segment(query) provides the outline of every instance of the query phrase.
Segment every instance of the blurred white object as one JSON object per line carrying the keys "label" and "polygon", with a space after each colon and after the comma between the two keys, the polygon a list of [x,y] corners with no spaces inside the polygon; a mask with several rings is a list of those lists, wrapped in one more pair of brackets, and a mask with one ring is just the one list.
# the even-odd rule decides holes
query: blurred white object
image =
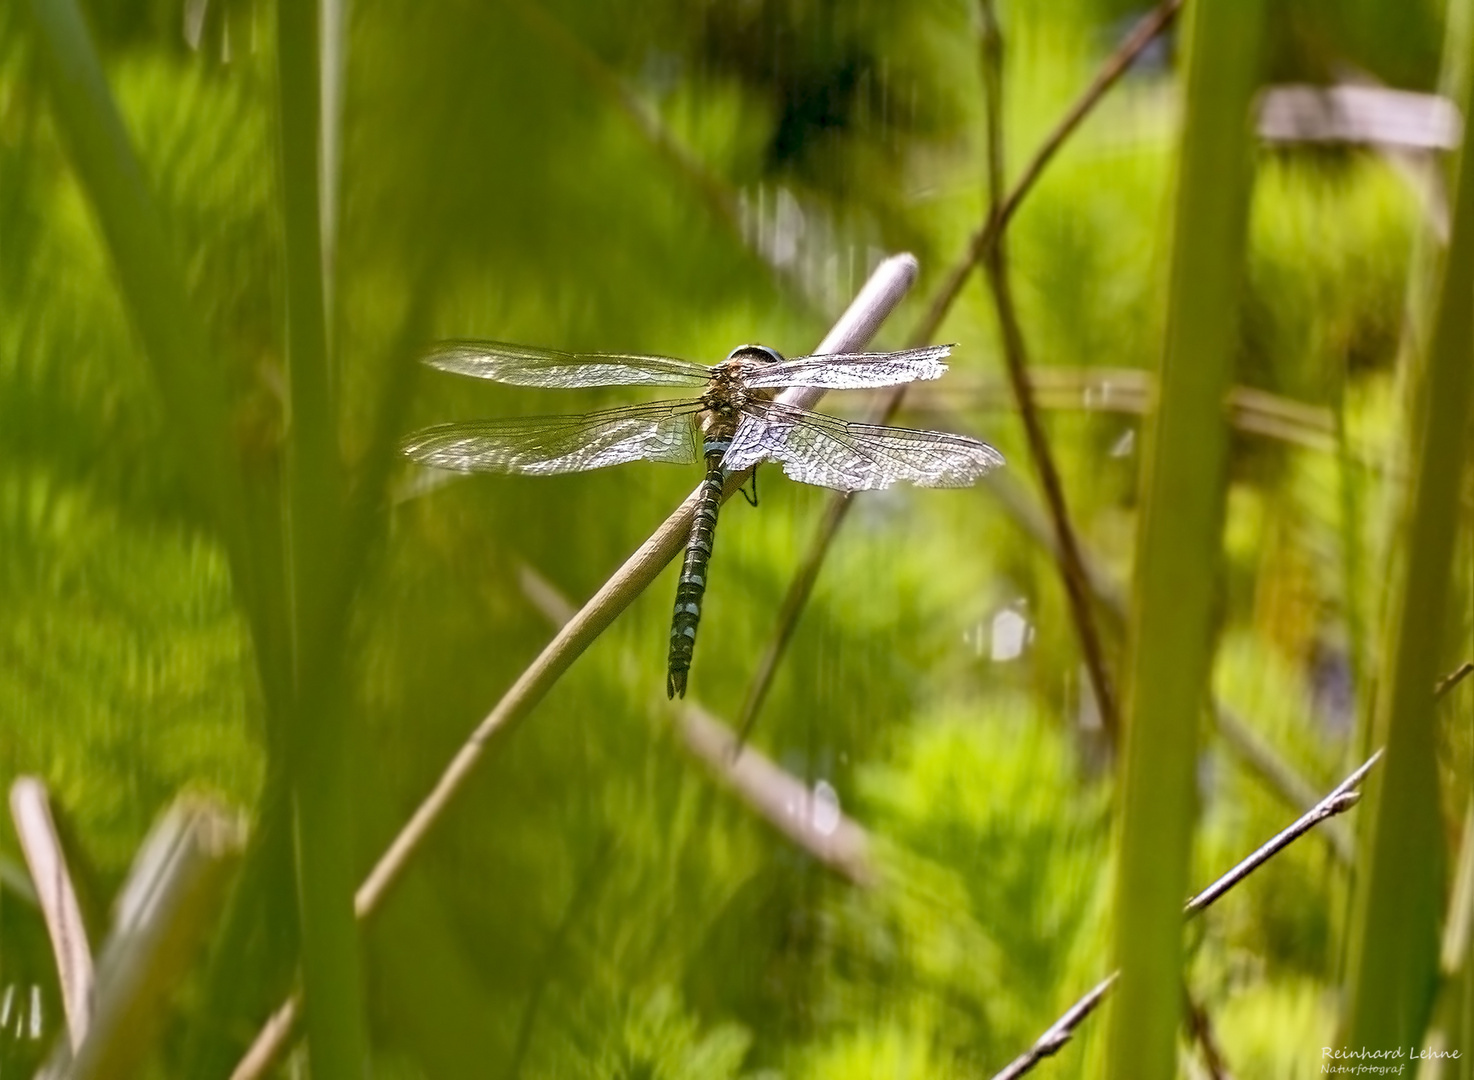
{"label": "blurred white object", "polygon": [[1270,142],[1341,142],[1420,150],[1446,150],[1459,146],[1463,121],[1455,104],[1441,96],[1360,85],[1315,86],[1291,85],[1268,88],[1260,96],[1258,131],[1262,138]]}
{"label": "blurred white object", "polygon": [[996,662],[1005,662],[1015,659],[1022,654],[1031,634],[1031,629],[1025,616],[1013,606],[1000,611],[995,615],[992,625],[991,659]]}
{"label": "blurred white object", "polygon": [[838,829],[843,819],[838,792],[830,783],[821,779],[814,784],[810,812],[810,823],[815,831],[824,837],[832,836]]}

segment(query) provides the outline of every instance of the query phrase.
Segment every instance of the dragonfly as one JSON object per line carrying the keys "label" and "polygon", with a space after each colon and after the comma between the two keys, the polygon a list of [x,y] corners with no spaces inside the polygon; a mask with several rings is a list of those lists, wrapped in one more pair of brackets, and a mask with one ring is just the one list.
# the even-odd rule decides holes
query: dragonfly
{"label": "dragonfly", "polygon": [[669,356],[602,352],[571,352],[491,341],[462,340],[439,343],[423,359],[435,369],[514,385],[559,388],[622,386],[702,387],[697,396],[628,405],[580,414],[508,417],[439,424],[408,435],[401,444],[403,454],[422,465],[455,472],[545,475],[584,471],[639,460],[705,465],[678,580],[670,633],[667,697],[685,696],[705,591],[717,520],[727,478],[765,461],[777,462],[793,480],[845,492],[886,488],[897,482],[936,488],[965,487],[1004,463],[1002,455],[989,444],[964,435],[848,421],[779,401],[779,389],[801,386],[823,390],[885,387],[941,377],[953,345],[937,345],[890,352],[851,352],[787,357],[764,345],[740,345],[718,364],[706,365]]}

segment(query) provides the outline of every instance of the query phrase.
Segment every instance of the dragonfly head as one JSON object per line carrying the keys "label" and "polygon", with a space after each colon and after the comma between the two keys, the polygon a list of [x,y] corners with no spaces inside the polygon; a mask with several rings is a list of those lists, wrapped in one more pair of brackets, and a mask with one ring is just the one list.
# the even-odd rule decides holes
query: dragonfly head
{"label": "dragonfly head", "polygon": [[778,351],[768,346],[753,344],[745,344],[739,346],[731,351],[726,358],[726,362],[750,360],[765,364],[772,363],[780,363],[785,359]]}

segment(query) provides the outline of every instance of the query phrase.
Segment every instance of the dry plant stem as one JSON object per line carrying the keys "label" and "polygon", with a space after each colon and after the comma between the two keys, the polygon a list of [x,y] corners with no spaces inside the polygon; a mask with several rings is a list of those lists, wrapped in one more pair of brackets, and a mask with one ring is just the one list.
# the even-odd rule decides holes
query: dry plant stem
{"label": "dry plant stem", "polygon": [[[1103,368],[1073,368],[1053,366],[1028,372],[1037,407],[1044,410],[1070,410],[1147,415],[1152,404],[1155,382],[1151,372],[1141,369]],[[1228,422],[1240,431],[1279,440],[1320,453],[1341,456],[1336,415],[1330,408],[1307,405],[1256,389],[1236,385],[1228,394]],[[942,384],[913,384],[907,394],[907,411],[926,412],[1005,410],[1014,407],[1011,385],[984,374],[957,373]],[[1377,446],[1367,444],[1351,449],[1347,464],[1375,473],[1394,473]]]}
{"label": "dry plant stem", "polygon": [[680,723],[686,747],[705,761],[750,808],[812,857],[862,888],[877,884],[880,875],[870,855],[867,830],[833,805],[822,804],[813,788],[754,750],[738,754],[738,741],[729,729],[695,704],[687,704]]}
{"label": "dry plant stem", "polygon": [[[908,339],[908,346],[917,347],[931,343],[970,274],[996,243],[1006,225],[1035,184],[1054,155],[1137,58],[1174,19],[1183,0],[1167,0],[1138,23],[1102,67],[1093,81],[1046,138],[1004,199],[970,240],[968,248],[947,274],[929,308]],[[829,548],[852,503],[846,495],[832,495],[816,535],[782,603],[775,631],[758,663],[736,723],[739,735],[734,751],[739,753],[759,714],[796,623],[806,605]],[[869,422],[887,424],[898,410],[909,389],[904,384],[886,391]]]}
{"label": "dry plant stem", "polygon": [[[1351,808],[1359,799],[1359,787],[1384,753],[1379,749],[1314,807],[1187,903],[1184,909],[1184,917],[1190,919],[1200,914],[1277,853],[1320,823]],[[1058,1052],[1070,1039],[1081,1022],[1092,1013],[1113,986],[1119,973],[1113,972],[1074,1004],[1042,1035],[1030,1049],[994,1076],[992,1080],[1014,1080],[1028,1072],[1041,1060]]]}
{"label": "dry plant stem", "polygon": [[48,794],[44,783],[35,777],[21,776],[14,781],[9,798],[15,830],[28,868],[51,943],[56,964],[72,1050],[80,1046],[87,1029],[94,986],[93,961],[77,895],[67,865],[65,851],[51,813]]}
{"label": "dry plant stem", "polygon": [[[355,911],[361,921],[373,913],[478,765],[491,738],[522,720],[582,653],[655,578],[685,542],[697,497],[695,490],[556,635],[473,732],[355,894]],[[814,352],[821,354],[862,349],[898,304],[915,279],[917,264],[911,255],[898,255],[883,261],[853,302]],[[274,1013],[232,1075],[232,1080],[249,1080],[262,1075],[286,1044],[297,1019],[298,1003],[295,996]],[[810,408],[823,393],[812,388],[786,390],[779,400]],[[730,476],[724,496],[729,498],[750,474],[750,470]]]}
{"label": "dry plant stem", "polygon": [[263,1026],[253,1043],[231,1074],[231,1080],[258,1080],[272,1068],[279,1054],[285,1050],[293,1034],[301,1013],[301,995],[298,989],[277,1009]]}
{"label": "dry plant stem", "polygon": [[165,1028],[169,1005],[195,960],[200,945],[218,915],[220,901],[241,852],[245,833],[237,820],[212,802],[186,797],[178,800],[144,840],[114,905],[114,925],[99,952],[91,1021],[86,1037],[74,1051],[68,1042],[59,1040],[44,1068],[37,1073],[38,1080],[110,1080],[141,1075]]}
{"label": "dry plant stem", "polygon": [[[1119,717],[1116,699],[1092,606],[1089,583],[1063,491],[1063,484],[1036,405],[1028,373],[1027,350],[1010,286],[1004,232],[1001,226],[995,229],[996,240],[985,250],[982,261],[995,304],[1006,365],[1017,406],[1057,539],[1058,561],[1066,595],[1103,728],[1113,744],[1118,739]],[[1003,203],[1002,44],[992,0],[982,0],[982,64],[988,122],[988,164],[990,219],[1000,216]]]}

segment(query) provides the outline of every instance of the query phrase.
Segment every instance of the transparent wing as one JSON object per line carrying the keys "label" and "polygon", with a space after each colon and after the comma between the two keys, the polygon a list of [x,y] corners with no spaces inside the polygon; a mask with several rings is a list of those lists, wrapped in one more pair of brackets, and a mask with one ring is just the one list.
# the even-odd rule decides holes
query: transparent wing
{"label": "transparent wing", "polygon": [[501,472],[539,475],[590,470],[641,459],[687,463],[697,460],[692,420],[703,406],[700,400],[646,403],[579,415],[508,418],[451,423],[427,428],[404,438],[400,450],[408,457],[427,466],[462,472]]}
{"label": "transparent wing", "polygon": [[894,352],[880,353],[872,352],[803,356],[748,369],[743,382],[758,388],[801,386],[831,389],[847,389],[888,386],[938,378],[947,370],[946,359],[954,345],[947,344]]}
{"label": "transparent wing", "polygon": [[690,386],[706,384],[711,374],[706,366],[676,358],[652,355],[609,353],[575,353],[490,341],[459,340],[439,343],[423,358],[427,364],[442,370],[511,384],[561,388],[618,385],[649,385]]}
{"label": "transparent wing", "polygon": [[774,402],[750,402],[722,464],[733,472],[767,458],[782,463],[786,476],[802,482],[846,491],[880,489],[902,480],[924,487],[964,487],[1003,463],[1002,455],[990,445],[963,435],[852,422]]}

